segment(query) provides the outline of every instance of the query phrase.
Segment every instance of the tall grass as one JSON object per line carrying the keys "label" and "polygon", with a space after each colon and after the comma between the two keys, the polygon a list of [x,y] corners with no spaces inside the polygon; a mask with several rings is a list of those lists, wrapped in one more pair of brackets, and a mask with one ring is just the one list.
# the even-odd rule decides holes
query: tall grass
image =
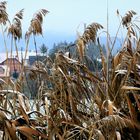
{"label": "tall grass", "polygon": [[[133,11],[128,11],[122,19],[121,23],[127,31],[125,39],[121,50],[114,56],[112,56],[111,65],[109,65],[109,70],[107,70],[107,57],[102,53],[102,49],[100,49],[102,65],[102,69],[96,74],[89,70],[83,62],[83,57],[85,54],[85,49],[88,43],[97,41],[100,47],[100,38],[97,39],[98,31],[103,29],[102,25],[97,23],[93,23],[86,28],[83,34],[77,40],[77,57],[72,58],[68,53],[58,52],[55,57],[54,62],[48,57],[42,62],[39,61],[31,67],[25,67],[23,62],[23,71],[19,79],[15,82],[8,78],[8,83],[4,80],[1,79],[0,84],[1,89],[0,92],[0,129],[2,133],[2,138],[5,140],[27,139],[32,140],[36,139],[53,140],[97,140],[128,140],[140,139],[140,110],[140,97],[139,93],[140,87],[139,70],[140,72],[139,59],[140,41],[138,31],[139,33],[139,28],[132,19],[137,14]],[[23,73],[29,73],[29,78],[35,80],[40,78],[38,93],[38,97],[32,106],[29,100],[21,90],[23,81],[28,83]],[[45,17],[47,10],[42,9],[32,20],[28,33],[26,45],[26,54],[28,51],[28,47],[31,33],[33,35],[42,34],[42,30],[43,14]],[[14,38],[16,29],[13,30],[9,27],[9,32]],[[17,17],[18,23],[22,18],[22,10]],[[11,26],[15,28],[17,27],[12,24]],[[135,38],[135,44],[133,41]],[[112,45],[113,48],[115,42]],[[107,80],[109,75],[109,81]],[[21,36],[21,32],[19,32]]]}

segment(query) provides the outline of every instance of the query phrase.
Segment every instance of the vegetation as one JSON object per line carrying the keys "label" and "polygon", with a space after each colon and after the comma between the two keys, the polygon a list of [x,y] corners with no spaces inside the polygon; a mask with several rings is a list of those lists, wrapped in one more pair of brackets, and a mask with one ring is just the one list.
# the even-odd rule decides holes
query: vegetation
{"label": "vegetation", "polygon": [[42,44],[41,48],[40,46],[40,51],[43,55],[43,57],[46,53],[47,56],[47,50],[48,50],[46,46],[44,45],[46,44]]}
{"label": "vegetation", "polygon": [[[53,62],[49,56],[42,62],[38,61],[31,67],[26,68],[23,66],[22,71],[18,78],[15,82],[10,79],[5,79],[7,80],[0,79],[0,125],[1,135],[3,140],[20,140],[18,139],[27,140],[41,139],[48,140],[92,140],[136,140],[140,139],[140,97],[139,93],[140,87],[140,74],[139,55],[140,49],[139,28],[133,19],[136,14],[134,11],[128,11],[122,19],[121,23],[127,31],[125,39],[122,48],[115,56],[111,56],[111,52],[114,45],[115,41],[111,44],[111,48],[107,46],[107,55],[103,53],[103,50],[100,44],[100,38],[97,37],[98,31],[103,29],[102,25],[97,23],[93,23],[87,27],[82,36],[79,36],[74,46],[76,47],[76,56],[71,55],[68,51],[73,45],[70,45],[65,52],[61,51],[57,52]],[[87,45],[92,42],[97,42],[100,52],[101,66],[101,70],[93,73],[85,64],[85,60]],[[27,53],[30,39],[30,35],[33,35],[35,48],[36,44],[35,36],[42,33],[42,23],[44,15],[49,12],[43,9],[36,13],[32,21],[26,36],[26,51]],[[31,102],[22,91],[23,84],[29,84],[25,74],[28,73],[30,80],[37,80],[37,97]],[[0,23],[5,25],[7,20],[8,20],[6,10],[6,2],[0,2]],[[21,11],[17,15],[21,20],[22,13]],[[11,32],[14,35],[18,32],[14,29],[15,33]],[[19,29],[17,25],[13,28]],[[91,59],[87,59],[88,62]]]}
{"label": "vegetation", "polygon": [[[99,71],[101,70],[100,51],[100,46],[97,44],[93,42],[89,42],[91,43],[88,43],[86,47],[83,61],[90,71],[91,70],[92,72]],[[74,42],[67,43],[66,40],[65,42],[61,42],[57,44],[54,44],[53,48],[51,50],[50,48],[49,54],[48,54],[52,61],[54,61],[55,57],[55,54],[59,52],[63,53],[63,54],[67,53],[68,54],[67,52],[69,52],[69,56],[73,58],[74,59],[78,59],[79,56],[78,55],[77,56],[78,52],[76,44],[76,41]],[[106,55],[106,50],[104,45],[102,45],[101,48],[103,52],[104,55]]]}
{"label": "vegetation", "polygon": [[[75,43],[70,42],[72,43],[68,43],[65,41],[66,42],[61,42],[57,44],[54,43],[53,47],[50,49],[49,54],[48,54],[51,59],[54,60],[55,58],[55,54],[59,52],[63,52],[63,53],[67,52],[67,51],[69,47],[69,46],[73,46],[72,49],[72,51],[73,55],[76,51],[75,47],[76,49],[75,44]],[[70,53],[70,50],[69,51]]]}

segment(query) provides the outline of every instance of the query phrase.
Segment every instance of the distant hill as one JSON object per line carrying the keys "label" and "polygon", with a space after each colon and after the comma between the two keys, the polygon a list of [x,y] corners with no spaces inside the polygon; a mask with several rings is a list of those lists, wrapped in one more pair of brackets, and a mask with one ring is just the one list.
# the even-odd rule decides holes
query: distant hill
{"label": "distant hill", "polygon": [[[42,36],[36,37],[37,45],[39,51],[40,46],[44,43],[48,48],[49,49],[51,49],[53,47],[54,43],[57,43],[55,44],[66,41],[67,42],[73,42],[77,39],[76,35],[69,35],[62,33],[54,33],[48,32],[46,33]],[[113,53],[114,55],[119,49],[120,51],[121,45],[121,40],[122,39],[118,38],[117,37],[116,42],[114,46]],[[25,50],[26,46],[24,39],[19,42],[17,42],[17,44],[19,51],[21,51],[21,47],[23,51]],[[0,48],[0,52],[5,52],[4,42],[2,37],[0,34],[0,43],[1,41]],[[35,50],[34,47],[33,39],[31,38],[29,46],[29,50],[33,51]],[[106,37],[100,37],[100,42],[103,46],[103,43],[106,47]],[[10,51],[11,41],[11,39],[9,38],[7,38],[6,41],[7,46],[9,51]],[[115,37],[111,37],[111,41],[113,42],[114,38]],[[15,51],[15,47],[13,47],[13,51]]]}
{"label": "distant hill", "polygon": [[[112,53],[113,55],[117,53],[121,48],[122,47],[121,40],[120,38],[116,38],[116,39],[113,50],[112,49]],[[106,46],[107,42],[107,41],[106,37],[102,37],[101,36],[100,41],[101,44]],[[116,37],[111,37],[111,42],[113,43],[115,38]],[[109,43],[110,45],[110,49],[112,47],[111,43]]]}
{"label": "distant hill", "polygon": [[[57,43],[66,41],[67,42],[74,42],[76,40],[76,36],[74,35],[70,35],[63,33],[56,33],[46,32],[48,33],[44,33],[43,36],[37,36],[36,39],[38,49],[38,51],[40,47],[43,43],[44,44],[49,48],[47,49],[51,49],[53,46],[55,42],[57,45]],[[23,39],[22,39],[18,42],[17,40],[17,45],[19,50],[21,50],[21,47],[23,51],[25,50],[26,46],[24,38],[24,37],[23,35]],[[1,35],[0,33],[0,52],[5,52],[4,41],[2,36]],[[11,45],[11,40],[9,36],[8,38],[5,34],[6,38],[6,44],[9,51],[10,51]],[[33,41],[33,38],[31,37],[29,45],[29,50],[34,51],[35,49]],[[15,48],[13,44],[13,51],[15,51]]]}

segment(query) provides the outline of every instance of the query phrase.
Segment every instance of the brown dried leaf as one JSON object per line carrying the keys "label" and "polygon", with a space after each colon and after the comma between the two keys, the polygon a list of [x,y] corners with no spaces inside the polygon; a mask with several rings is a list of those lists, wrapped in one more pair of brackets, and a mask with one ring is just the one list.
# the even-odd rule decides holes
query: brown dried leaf
{"label": "brown dried leaf", "polygon": [[16,128],[14,124],[9,122],[8,120],[5,121],[7,129],[10,135],[13,140],[17,140],[16,133]]}
{"label": "brown dried leaf", "polygon": [[18,128],[16,129],[24,135],[28,137],[29,135],[29,137],[36,136],[41,136],[43,138],[47,138],[47,136],[46,136],[35,129],[36,128],[25,126],[19,126],[21,127],[16,127]]}
{"label": "brown dried leaf", "polygon": [[108,107],[109,115],[113,115],[113,106],[114,108],[113,104],[114,103],[109,100],[108,101]]}
{"label": "brown dried leaf", "polygon": [[124,90],[140,90],[140,88],[139,87],[127,86],[122,86],[123,87],[120,89]]}

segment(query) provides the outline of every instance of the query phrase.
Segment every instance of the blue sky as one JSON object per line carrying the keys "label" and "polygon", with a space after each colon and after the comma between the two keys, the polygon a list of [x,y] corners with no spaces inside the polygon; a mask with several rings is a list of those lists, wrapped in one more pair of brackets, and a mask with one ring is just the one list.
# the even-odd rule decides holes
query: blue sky
{"label": "blue sky", "polygon": [[[65,41],[63,40],[72,41],[76,38],[76,32],[79,31],[83,30],[84,24],[85,23],[87,25],[93,22],[97,22],[101,24],[106,28],[106,15],[107,0],[7,0],[8,4],[7,5],[7,9],[10,17],[12,20],[12,18],[16,12],[23,8],[25,9],[24,14],[23,25],[23,29],[25,32],[29,25],[31,19],[34,13],[38,10],[42,8],[44,8],[50,11],[50,13],[45,17],[45,21],[43,25],[44,26],[43,31],[44,29],[44,37],[43,41],[47,43],[51,47],[54,42]],[[140,7],[139,9],[140,1],[138,0],[108,0],[109,6],[109,29],[111,36],[115,35],[117,28],[119,24],[119,21],[116,15],[116,10],[118,9],[122,15],[124,15],[126,11],[131,10],[131,9],[135,11],[140,15]]]}

